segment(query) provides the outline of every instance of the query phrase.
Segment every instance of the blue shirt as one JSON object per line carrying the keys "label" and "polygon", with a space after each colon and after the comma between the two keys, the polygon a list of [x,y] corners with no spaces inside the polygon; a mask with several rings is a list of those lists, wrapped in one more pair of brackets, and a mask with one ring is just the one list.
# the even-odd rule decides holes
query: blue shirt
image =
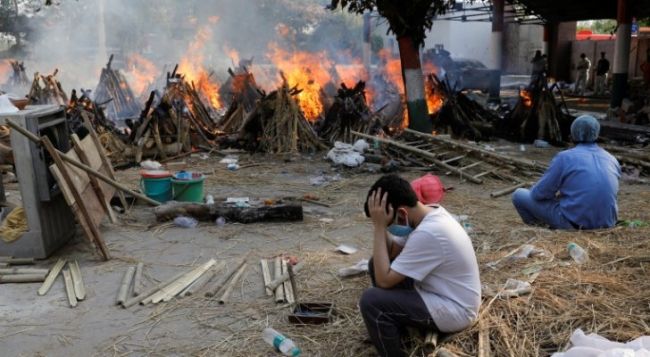
{"label": "blue shirt", "polygon": [[532,198],[538,200],[550,200],[559,198],[560,210],[563,216],[575,225],[583,229],[609,228],[615,225],[617,220],[617,195],[621,170],[618,161],[610,154],[595,144],[578,144],[575,148],[558,153],[552,161],[549,168],[531,190]]}

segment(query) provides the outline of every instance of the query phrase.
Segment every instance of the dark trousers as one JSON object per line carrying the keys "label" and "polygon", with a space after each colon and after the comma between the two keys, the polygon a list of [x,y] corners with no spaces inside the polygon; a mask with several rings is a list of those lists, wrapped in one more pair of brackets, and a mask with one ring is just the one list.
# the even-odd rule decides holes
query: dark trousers
{"label": "dark trousers", "polygon": [[407,278],[392,289],[376,288],[373,260],[369,260],[369,271],[373,287],[368,289],[362,294],[359,305],[363,319],[373,344],[376,348],[380,356],[407,356],[402,344],[402,338],[407,334],[406,327],[413,327],[423,331],[432,330],[438,330],[423,300],[414,287],[412,279]]}

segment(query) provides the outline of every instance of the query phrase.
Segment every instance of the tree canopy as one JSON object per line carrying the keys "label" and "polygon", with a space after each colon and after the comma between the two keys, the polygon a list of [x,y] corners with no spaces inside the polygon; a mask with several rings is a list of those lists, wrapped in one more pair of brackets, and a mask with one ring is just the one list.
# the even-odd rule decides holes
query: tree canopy
{"label": "tree canopy", "polygon": [[388,21],[389,30],[399,37],[406,36],[411,37],[416,44],[423,46],[427,31],[430,30],[437,15],[444,14],[452,8],[456,2],[455,0],[412,0],[408,1],[398,0],[332,0],[329,7],[332,11],[338,8],[345,9],[352,13],[362,14],[367,11],[371,11],[375,10]]}

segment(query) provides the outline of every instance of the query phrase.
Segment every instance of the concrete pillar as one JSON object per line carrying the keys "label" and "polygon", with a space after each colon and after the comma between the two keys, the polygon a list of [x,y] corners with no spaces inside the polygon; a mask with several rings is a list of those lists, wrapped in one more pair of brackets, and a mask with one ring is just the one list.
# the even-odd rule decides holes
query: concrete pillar
{"label": "concrete pillar", "polygon": [[619,107],[627,94],[628,70],[629,65],[631,38],[631,15],[629,7],[629,0],[618,0],[617,15],[617,22],[618,28],[616,33],[615,50],[613,68],[613,87],[610,107],[615,108]]}
{"label": "concrete pillar", "polygon": [[505,0],[493,0],[492,27],[492,59],[491,68],[497,71],[491,75],[489,90],[489,96],[491,101],[498,101],[500,97],[501,74],[503,69],[504,59],[504,45],[503,47],[504,37],[503,33],[504,29],[504,12]]}
{"label": "concrete pillar", "polygon": [[545,24],[544,26],[543,24],[543,45],[542,52],[548,56],[549,52],[549,48],[550,32],[549,24]]}
{"label": "concrete pillar", "polygon": [[493,0],[492,29],[492,59],[491,68],[493,69],[502,70],[503,64],[503,41],[504,19],[504,0]]}

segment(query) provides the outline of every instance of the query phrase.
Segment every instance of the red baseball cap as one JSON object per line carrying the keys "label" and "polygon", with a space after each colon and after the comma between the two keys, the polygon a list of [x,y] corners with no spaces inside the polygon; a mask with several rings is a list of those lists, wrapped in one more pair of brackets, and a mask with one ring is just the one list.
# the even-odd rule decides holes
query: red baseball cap
{"label": "red baseball cap", "polygon": [[436,204],[441,202],[444,197],[445,190],[443,185],[439,177],[430,174],[426,174],[426,175],[412,181],[411,185],[417,196],[419,201],[426,205],[431,204]]}

